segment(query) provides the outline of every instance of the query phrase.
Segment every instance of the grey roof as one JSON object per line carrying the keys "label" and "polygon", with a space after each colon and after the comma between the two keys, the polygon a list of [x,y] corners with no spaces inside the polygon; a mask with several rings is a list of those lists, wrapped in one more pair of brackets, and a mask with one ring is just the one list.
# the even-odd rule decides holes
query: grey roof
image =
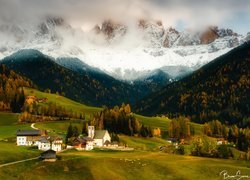
{"label": "grey roof", "polygon": [[84,140],[89,141],[95,141],[90,137],[83,137]]}
{"label": "grey roof", "polygon": [[88,137],[83,137],[79,138],[80,137],[76,138],[73,140],[75,144],[81,143],[82,144],[86,144],[87,141],[94,141],[92,138]]}
{"label": "grey roof", "polygon": [[52,137],[50,136],[43,136],[40,138],[40,142],[45,143],[47,143],[51,141],[51,142],[55,141],[62,140],[62,138],[57,136]]}
{"label": "grey roof", "polygon": [[17,132],[17,136],[40,136],[41,134],[42,133],[38,130],[18,130]]}
{"label": "grey roof", "polygon": [[44,159],[56,159],[56,152],[55,151],[50,149],[51,150],[44,151],[46,152],[41,153],[41,158]]}
{"label": "grey roof", "polygon": [[49,143],[49,139],[48,141],[47,137],[41,137],[40,142],[43,143]]}
{"label": "grey roof", "polygon": [[96,130],[95,132],[94,139],[103,139],[104,136],[107,131],[108,130]]}

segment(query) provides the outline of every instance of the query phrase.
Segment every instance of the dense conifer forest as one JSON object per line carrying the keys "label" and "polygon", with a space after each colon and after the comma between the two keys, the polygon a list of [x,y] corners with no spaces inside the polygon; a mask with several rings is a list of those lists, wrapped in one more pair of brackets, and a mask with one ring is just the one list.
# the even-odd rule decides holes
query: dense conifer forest
{"label": "dense conifer forest", "polygon": [[137,108],[137,112],[148,115],[163,114],[173,117],[183,115],[190,117],[191,120],[195,122],[202,123],[217,119],[226,124],[237,124],[241,126],[248,126],[244,121],[250,116],[250,43],[245,43],[245,44],[218,58],[203,67],[192,74],[178,81],[167,86],[161,90],[155,93],[150,95],[138,103]]}

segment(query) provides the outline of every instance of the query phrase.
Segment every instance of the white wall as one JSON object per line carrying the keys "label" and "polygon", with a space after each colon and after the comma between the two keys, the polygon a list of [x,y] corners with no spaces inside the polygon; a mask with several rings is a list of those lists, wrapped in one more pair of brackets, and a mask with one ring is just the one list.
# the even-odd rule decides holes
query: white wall
{"label": "white wall", "polygon": [[50,143],[45,143],[39,142],[38,147],[39,150],[45,151],[50,149]]}
{"label": "white wall", "polygon": [[94,139],[94,144],[97,146],[102,147],[103,145],[103,139]]}
{"label": "white wall", "polygon": [[56,144],[52,143],[52,150],[57,151],[61,151],[62,149],[62,144]]}
{"label": "white wall", "polygon": [[107,141],[111,142],[111,138],[108,132],[107,130],[103,138],[104,139],[94,139],[94,142],[95,146],[101,147],[105,145],[103,144]]}
{"label": "white wall", "polygon": [[103,139],[103,143],[105,143],[107,141],[111,142],[111,138],[108,132],[106,130],[106,132]]}
{"label": "white wall", "polygon": [[26,146],[27,144],[26,140],[27,140],[26,136],[17,136],[17,145],[20,146]]}
{"label": "white wall", "polygon": [[38,148],[40,150],[45,151],[51,149],[55,151],[61,151],[62,149],[62,141],[61,143],[55,142],[57,143],[53,142],[52,143],[52,148],[51,145],[49,142],[44,143],[40,142],[39,141]]}
{"label": "white wall", "polygon": [[86,145],[85,150],[92,150],[93,148],[93,144],[95,144],[91,141],[92,142],[88,141]]}

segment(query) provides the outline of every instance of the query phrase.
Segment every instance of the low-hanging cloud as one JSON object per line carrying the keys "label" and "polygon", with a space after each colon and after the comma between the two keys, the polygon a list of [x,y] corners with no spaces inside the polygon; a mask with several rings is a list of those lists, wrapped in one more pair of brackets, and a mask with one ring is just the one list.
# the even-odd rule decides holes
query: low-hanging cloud
{"label": "low-hanging cloud", "polygon": [[199,27],[209,25],[229,26],[231,28],[238,30],[245,34],[250,28],[249,19],[250,21],[250,1],[246,0],[205,0],[207,1],[199,0],[90,0],[12,0],[0,0],[0,16],[2,21],[31,21],[49,15],[53,15],[62,17],[68,20],[72,25],[79,26],[83,26],[86,24],[97,23],[109,18],[119,21],[129,22],[139,18],[144,18],[148,19],[161,20],[168,26],[182,26],[182,28],[188,28]]}

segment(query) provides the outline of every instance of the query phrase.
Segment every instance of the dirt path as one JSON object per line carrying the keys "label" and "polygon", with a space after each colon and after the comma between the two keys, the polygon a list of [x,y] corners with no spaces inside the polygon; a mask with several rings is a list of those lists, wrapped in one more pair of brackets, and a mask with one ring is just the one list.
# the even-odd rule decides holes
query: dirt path
{"label": "dirt path", "polygon": [[36,123],[32,123],[31,126],[32,129],[39,130],[39,129],[34,126],[35,124]]}
{"label": "dirt path", "polygon": [[18,161],[8,163],[4,164],[0,164],[0,169],[2,167],[11,165],[24,162],[33,160],[38,159],[39,159],[40,155],[39,157],[32,158]]}

